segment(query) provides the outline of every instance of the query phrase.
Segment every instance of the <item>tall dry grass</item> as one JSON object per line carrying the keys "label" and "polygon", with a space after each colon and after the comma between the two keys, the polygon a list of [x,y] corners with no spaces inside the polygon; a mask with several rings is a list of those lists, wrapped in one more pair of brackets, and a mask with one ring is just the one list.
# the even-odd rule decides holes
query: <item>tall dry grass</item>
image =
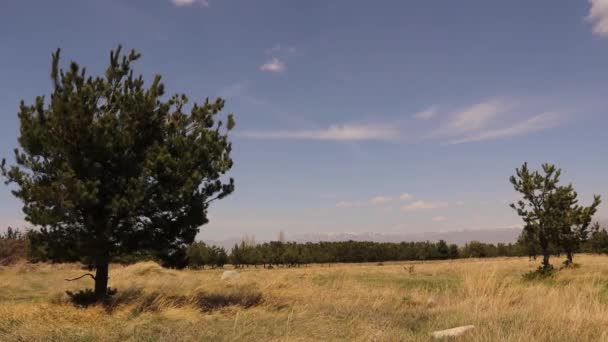
{"label": "tall dry grass", "polygon": [[575,258],[582,267],[560,271],[554,278],[532,281],[524,280],[521,275],[536,268],[538,263],[522,258],[508,258],[415,263],[413,273],[409,272],[410,263],[320,265],[291,269],[244,269],[239,280],[224,282],[219,280],[222,270],[178,271],[164,269],[153,263],[143,263],[125,267],[112,266],[109,285],[120,290],[110,303],[80,309],[71,304],[63,292],[92,286],[90,278],[73,283],[62,280],[82,274],[77,265],[22,265],[0,268],[0,340],[5,341],[331,341],[428,341],[431,331],[472,324],[478,327],[462,340],[471,341],[608,341],[608,257],[587,255]]}

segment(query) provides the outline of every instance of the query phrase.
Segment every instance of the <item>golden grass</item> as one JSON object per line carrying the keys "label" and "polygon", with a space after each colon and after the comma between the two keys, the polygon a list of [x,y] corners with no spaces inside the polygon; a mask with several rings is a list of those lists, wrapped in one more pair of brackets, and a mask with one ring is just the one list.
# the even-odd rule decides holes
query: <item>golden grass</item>
{"label": "golden grass", "polygon": [[150,262],[127,266],[111,266],[110,285],[120,290],[110,305],[76,308],[67,301],[63,291],[92,286],[90,278],[68,283],[62,279],[81,275],[78,265],[36,265],[24,264],[0,268],[0,341],[338,341],[428,341],[431,331],[472,324],[478,328],[462,339],[468,341],[608,341],[608,257],[581,255],[575,259],[582,267],[561,271],[551,279],[527,281],[521,275],[535,269],[538,263],[522,258],[507,258],[416,263],[412,274],[407,269],[412,263],[321,265],[298,268],[242,269],[240,279],[226,282],[220,281],[222,270],[182,271],[166,270]]}

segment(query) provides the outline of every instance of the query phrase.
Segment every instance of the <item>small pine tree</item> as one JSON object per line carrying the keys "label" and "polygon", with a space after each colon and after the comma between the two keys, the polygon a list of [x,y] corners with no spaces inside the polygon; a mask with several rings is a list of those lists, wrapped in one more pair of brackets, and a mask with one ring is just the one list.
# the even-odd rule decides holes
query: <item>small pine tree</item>
{"label": "small pine tree", "polygon": [[448,259],[450,254],[450,251],[448,245],[445,240],[440,240],[437,244],[437,252],[439,256],[440,259]]}
{"label": "small pine tree", "polygon": [[525,225],[523,238],[527,244],[534,243],[538,245],[540,252],[543,256],[542,267],[543,272],[553,269],[550,263],[551,247],[556,246],[567,253],[567,265],[572,263],[574,251],[586,237],[589,224],[601,201],[599,196],[594,196],[593,204],[588,207],[579,206],[577,196],[572,185],[559,186],[561,171],[555,165],[547,164],[542,164],[542,172],[530,170],[525,162],[510,179],[514,189],[522,195],[522,199],[516,203],[510,205],[522,218]]}

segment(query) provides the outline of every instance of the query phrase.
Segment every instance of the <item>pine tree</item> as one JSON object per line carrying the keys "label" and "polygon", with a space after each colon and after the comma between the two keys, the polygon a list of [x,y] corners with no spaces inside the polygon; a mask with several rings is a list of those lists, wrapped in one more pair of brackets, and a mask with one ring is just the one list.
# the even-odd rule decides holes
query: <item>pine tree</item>
{"label": "pine tree", "polygon": [[608,254],[608,231],[600,226],[599,222],[595,222],[591,228],[591,236],[587,242],[588,246],[588,251],[596,253]]}
{"label": "pine tree", "polygon": [[16,185],[13,194],[24,202],[25,219],[39,228],[43,236],[59,246],[68,245],[81,256],[90,258],[95,268],[95,293],[98,298],[107,296],[108,266],[113,257],[136,251],[173,252],[192,242],[200,227],[208,222],[207,213],[211,201],[225,197],[235,189],[233,179],[225,180],[223,175],[232,168],[231,147],[227,132],[234,127],[233,115],[228,115],[226,126],[215,117],[224,108],[224,100],[218,99],[187,107],[188,99],[184,94],[165,98],[161,77],[157,75],[147,87],[142,76],[135,76],[131,66],[141,55],[134,51],[124,55],[119,47],[110,53],[110,62],[104,76],[91,77],[75,62],[71,62],[67,71],[60,68],[60,50],[53,54],[51,76],[53,89],[50,97],[38,96],[32,106],[21,102],[19,115],[20,124],[19,149],[15,150],[16,165],[8,167],[2,162],[2,171],[7,181]]}
{"label": "pine tree", "polygon": [[204,242],[195,242],[188,246],[186,254],[188,261],[188,265],[194,268],[203,268],[204,270],[205,265],[209,263],[208,256],[207,247]]}
{"label": "pine tree", "polygon": [[455,244],[450,244],[449,247],[449,258],[452,259],[457,259],[459,256],[459,249],[457,245]]}
{"label": "pine tree", "polygon": [[448,259],[450,254],[450,252],[448,244],[443,240],[439,240],[439,241],[437,244],[437,252],[439,256],[440,259]]}
{"label": "pine tree", "polygon": [[595,196],[592,204],[587,207],[578,204],[578,195],[571,184],[567,186],[558,188],[555,194],[551,199],[554,203],[553,206],[556,213],[552,215],[556,220],[555,225],[559,227],[557,244],[561,247],[566,254],[565,266],[568,267],[573,263],[573,254],[588,237],[589,231],[593,216],[597,211],[597,209],[601,202],[600,196]]}
{"label": "pine tree", "polygon": [[523,199],[510,205],[524,220],[526,233],[534,241],[538,242],[543,259],[542,264],[542,270],[551,270],[549,244],[557,239],[557,230],[553,223],[552,213],[550,205],[550,196],[556,192],[561,173],[554,165],[546,164],[542,165],[543,174],[537,171],[531,171],[525,162],[520,169],[516,169],[516,175],[512,176],[510,180],[516,191],[522,194]]}
{"label": "pine tree", "polygon": [[536,240],[536,236],[534,233],[533,229],[528,229],[525,227],[518,238],[517,243],[521,250],[519,252],[528,256],[530,260],[534,259],[535,261],[538,253],[538,243]]}
{"label": "pine tree", "polygon": [[599,196],[594,196],[593,204],[588,207],[578,205],[578,196],[571,184],[564,186],[559,186],[561,171],[555,165],[547,164],[542,164],[542,173],[538,171],[531,171],[525,162],[520,169],[516,169],[516,175],[512,176],[510,180],[515,190],[521,194],[523,199],[511,205],[524,220],[525,226],[522,238],[527,243],[537,243],[543,257],[542,268],[545,272],[553,268],[549,262],[552,244],[566,252],[567,258],[566,265],[572,264],[573,254],[576,249],[587,237],[587,231],[592,219],[601,201]]}

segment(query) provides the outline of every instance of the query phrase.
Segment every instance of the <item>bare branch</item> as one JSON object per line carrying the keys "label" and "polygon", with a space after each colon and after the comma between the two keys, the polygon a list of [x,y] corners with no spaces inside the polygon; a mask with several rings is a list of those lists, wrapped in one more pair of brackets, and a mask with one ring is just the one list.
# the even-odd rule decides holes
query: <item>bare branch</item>
{"label": "bare branch", "polygon": [[86,276],[90,276],[93,280],[97,280],[96,279],[94,275],[90,273],[87,273],[79,277],[72,279],[65,279],[65,281],[73,281],[78,280]]}

